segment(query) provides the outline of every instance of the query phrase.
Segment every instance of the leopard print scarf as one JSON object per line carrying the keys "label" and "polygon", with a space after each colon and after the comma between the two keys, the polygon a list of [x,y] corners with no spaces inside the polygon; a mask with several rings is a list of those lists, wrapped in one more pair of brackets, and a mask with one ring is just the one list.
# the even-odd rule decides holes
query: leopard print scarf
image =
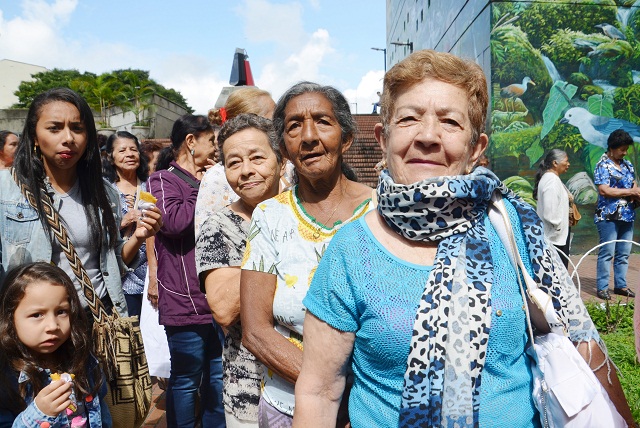
{"label": "leopard print scarf", "polygon": [[377,190],[379,213],[393,230],[411,240],[438,241],[438,247],[435,261],[418,308],[405,375],[400,416],[400,427],[442,426],[478,427],[481,374],[485,361],[491,317],[490,291],[493,280],[493,265],[488,234],[484,220],[492,193],[496,190],[513,205],[522,225],[532,269],[530,273],[540,288],[552,297],[554,308],[573,342],[596,340],[605,349],[577,291],[557,254],[544,239],[543,226],[534,209],[514,194],[490,170],[480,167],[468,175],[434,178],[410,185],[395,184],[386,170],[382,172]]}
{"label": "leopard print scarf", "polygon": [[493,266],[488,237],[483,218],[493,191],[498,189],[504,193],[509,192],[494,174],[482,167],[467,176],[440,177],[409,185],[396,184],[385,170],[381,175],[378,187],[378,212],[393,230],[410,240],[438,242],[437,254],[418,309],[407,366],[399,426],[477,426],[480,374],[485,360],[491,314],[490,290],[493,279]]}

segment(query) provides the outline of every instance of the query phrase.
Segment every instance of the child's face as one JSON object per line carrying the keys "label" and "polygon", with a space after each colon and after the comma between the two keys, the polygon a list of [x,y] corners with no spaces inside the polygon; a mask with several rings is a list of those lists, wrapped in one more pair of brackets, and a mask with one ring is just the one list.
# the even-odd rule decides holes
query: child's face
{"label": "child's face", "polygon": [[70,337],[70,306],[66,289],[61,285],[40,281],[27,286],[24,296],[16,308],[14,315],[14,323],[19,340],[36,355],[45,358],[53,353]]}

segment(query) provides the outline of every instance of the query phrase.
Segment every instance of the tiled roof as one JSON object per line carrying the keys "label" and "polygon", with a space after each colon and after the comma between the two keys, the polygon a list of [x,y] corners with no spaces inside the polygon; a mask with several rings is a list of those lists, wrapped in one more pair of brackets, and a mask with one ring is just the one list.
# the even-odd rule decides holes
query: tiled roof
{"label": "tiled roof", "polygon": [[378,181],[378,175],[374,168],[377,163],[382,159],[382,152],[379,145],[374,136],[374,127],[376,123],[380,122],[380,116],[376,114],[356,114],[354,117],[357,123],[358,131],[355,141],[350,148],[345,154],[345,162],[351,166],[356,171],[359,181],[364,184],[375,187]]}

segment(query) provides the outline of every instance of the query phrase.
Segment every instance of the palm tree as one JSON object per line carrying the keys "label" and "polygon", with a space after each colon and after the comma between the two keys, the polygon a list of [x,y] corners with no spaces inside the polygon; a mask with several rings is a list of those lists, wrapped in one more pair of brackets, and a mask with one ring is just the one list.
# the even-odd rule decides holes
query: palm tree
{"label": "palm tree", "polygon": [[93,109],[101,112],[101,118],[100,125],[110,127],[110,117],[108,114],[108,109],[113,106],[120,107],[124,107],[126,100],[126,93],[114,75],[109,73],[105,73],[96,77],[89,76],[85,78],[84,76],[71,82],[72,89],[75,89],[84,93],[89,106]]}
{"label": "palm tree", "polygon": [[135,114],[136,120],[134,125],[145,125],[145,113],[152,105],[151,100],[156,91],[154,82],[137,73],[132,70],[127,70],[122,73],[123,91],[128,101],[125,105],[124,109]]}

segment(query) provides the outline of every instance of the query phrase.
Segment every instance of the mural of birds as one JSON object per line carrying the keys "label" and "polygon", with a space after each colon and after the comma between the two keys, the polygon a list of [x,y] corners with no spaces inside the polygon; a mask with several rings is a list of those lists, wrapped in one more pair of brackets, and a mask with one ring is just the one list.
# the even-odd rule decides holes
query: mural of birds
{"label": "mural of birds", "polygon": [[618,129],[622,129],[630,134],[635,142],[640,142],[640,126],[624,120],[594,115],[584,108],[578,107],[573,107],[568,110],[560,121],[560,123],[567,123],[578,128],[582,137],[590,144],[604,148],[606,151],[607,145],[607,139],[612,132]]}
{"label": "mural of birds", "polygon": [[619,29],[612,25],[607,23],[603,23],[595,26],[596,28],[600,28],[606,36],[616,40],[620,39],[622,40],[626,40],[625,36]]}
{"label": "mural of birds", "polygon": [[503,100],[503,104],[505,105],[505,110],[507,107],[506,100],[511,99],[512,101],[512,108],[514,112],[515,110],[514,102],[516,98],[520,97],[527,91],[528,83],[535,86],[535,82],[533,82],[529,76],[525,76],[521,84],[514,83],[500,89],[500,95]]}

